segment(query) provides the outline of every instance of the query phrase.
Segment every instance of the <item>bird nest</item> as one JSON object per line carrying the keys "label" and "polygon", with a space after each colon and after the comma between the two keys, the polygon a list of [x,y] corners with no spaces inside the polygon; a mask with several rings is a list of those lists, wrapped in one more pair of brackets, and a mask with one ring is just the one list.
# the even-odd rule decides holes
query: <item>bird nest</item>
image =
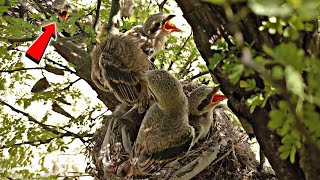
{"label": "bird nest", "polygon": [[[239,129],[235,122],[231,121],[227,115],[225,107],[218,107],[213,110],[215,121],[206,139],[199,142],[188,152],[186,156],[175,161],[169,164],[160,171],[160,172],[146,178],[151,179],[236,179],[276,179],[272,171],[267,172],[258,170],[259,164],[255,157],[255,155],[251,149],[248,140],[247,135]],[[92,150],[93,161],[96,167],[95,176],[99,179],[125,179],[121,171],[129,158],[126,148],[128,142],[123,142],[121,135],[123,132],[122,122],[116,120],[111,115],[104,117],[101,128],[96,131],[93,138],[95,144]],[[103,158],[99,157],[100,148],[107,134],[108,138],[107,151],[107,155]],[[141,178],[133,178],[136,179],[143,179]]]}

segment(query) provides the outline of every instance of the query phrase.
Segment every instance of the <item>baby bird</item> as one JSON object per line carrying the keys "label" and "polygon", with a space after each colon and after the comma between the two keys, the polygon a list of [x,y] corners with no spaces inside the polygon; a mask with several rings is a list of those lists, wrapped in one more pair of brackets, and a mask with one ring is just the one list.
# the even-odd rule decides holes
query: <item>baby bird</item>
{"label": "baby bird", "polygon": [[128,176],[133,175],[150,175],[160,170],[163,166],[179,157],[185,155],[193,143],[194,135],[194,129],[188,124],[188,104],[186,96],[184,95],[182,87],[179,81],[165,70],[150,70],[145,74],[148,84],[148,86],[155,100],[155,102],[147,111],[141,124],[138,135],[130,155],[131,168]]}
{"label": "baby bird", "polygon": [[220,88],[218,87],[213,88],[213,87],[204,86],[200,86],[191,93],[189,99],[188,98],[189,106],[189,123],[195,130],[195,143],[199,140],[205,138],[209,131],[213,121],[213,110],[222,100],[226,99],[226,97],[218,92]]}
{"label": "baby bird", "polygon": [[164,45],[166,41],[166,36],[173,32],[177,32],[181,31],[180,29],[174,26],[170,20],[176,16],[171,14],[157,13],[158,14],[151,15],[145,22],[143,26],[141,25],[134,26],[134,27],[127,31],[122,35],[127,36],[133,36],[139,38],[144,43],[142,47],[145,53],[151,58],[152,58],[156,55],[157,55]]}
{"label": "baby bird", "polygon": [[65,21],[68,19],[70,11],[71,12],[76,12],[77,10],[70,5],[66,0],[55,0],[52,5],[52,6],[58,17],[58,19],[60,22]]}
{"label": "baby bird", "polygon": [[92,68],[91,77],[95,84],[101,89],[105,91],[112,91],[118,100],[131,106],[137,107],[139,112],[140,113],[144,112],[146,107],[147,107],[149,95],[144,74],[150,67],[148,56],[141,50],[142,43],[135,37],[109,35],[105,41],[98,45],[97,45],[92,54]]}

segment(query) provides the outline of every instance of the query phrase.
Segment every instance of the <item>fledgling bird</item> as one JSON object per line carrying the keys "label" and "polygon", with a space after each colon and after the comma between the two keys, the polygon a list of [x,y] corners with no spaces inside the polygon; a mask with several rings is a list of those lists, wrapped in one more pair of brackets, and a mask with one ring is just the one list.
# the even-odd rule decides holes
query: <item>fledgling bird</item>
{"label": "fledgling bird", "polygon": [[55,0],[52,5],[53,10],[55,11],[58,17],[58,19],[60,22],[65,21],[68,19],[70,11],[71,12],[77,12],[77,10],[69,4],[67,0]]}
{"label": "fledgling bird", "polygon": [[138,38],[125,36],[119,36],[109,35],[105,41],[95,47],[92,54],[92,68],[91,77],[95,84],[101,89],[105,91],[112,91],[118,100],[131,106],[137,107],[139,112],[140,113],[144,112],[147,106],[149,95],[146,80],[144,74],[146,71],[150,69],[149,59],[147,55],[143,52],[141,47],[142,45]]}
{"label": "fledgling bird", "polygon": [[174,25],[170,20],[176,16],[172,14],[157,13],[152,15],[147,19],[143,25],[139,25],[135,26],[123,34],[125,36],[133,36],[139,38],[144,43],[142,47],[145,53],[148,54],[150,58],[152,58],[160,52],[166,41],[166,36],[172,33],[173,32],[177,32],[182,31]]}
{"label": "fledgling bird", "polygon": [[189,106],[189,124],[194,127],[195,131],[195,142],[196,142],[201,139],[205,138],[208,133],[213,122],[213,109],[223,100],[227,98],[223,95],[224,94],[219,93],[219,87],[200,86],[191,93],[189,99],[188,98]]}
{"label": "fledgling bird", "polygon": [[141,124],[138,135],[131,152],[130,157],[131,169],[127,176],[134,175],[150,175],[158,171],[168,163],[186,154],[193,144],[194,136],[194,129],[188,124],[188,101],[178,80],[165,70],[150,70],[145,74],[151,94],[153,95],[155,102],[147,111]]}

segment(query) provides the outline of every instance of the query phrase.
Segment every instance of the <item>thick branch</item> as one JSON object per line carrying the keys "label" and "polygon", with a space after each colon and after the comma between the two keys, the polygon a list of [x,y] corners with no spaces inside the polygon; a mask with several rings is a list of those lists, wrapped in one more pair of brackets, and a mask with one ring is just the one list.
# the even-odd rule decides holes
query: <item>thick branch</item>
{"label": "thick branch", "polygon": [[51,41],[51,43],[55,48],[58,53],[67,61],[75,65],[76,71],[78,76],[85,80],[92,88],[92,89],[96,91],[100,100],[104,102],[104,103],[110,110],[114,110],[115,108],[119,103],[118,101],[111,92],[105,92],[99,89],[93,82],[91,78],[91,58],[90,56],[86,56],[87,58],[80,57],[80,56],[75,53],[64,44],[55,41]]}

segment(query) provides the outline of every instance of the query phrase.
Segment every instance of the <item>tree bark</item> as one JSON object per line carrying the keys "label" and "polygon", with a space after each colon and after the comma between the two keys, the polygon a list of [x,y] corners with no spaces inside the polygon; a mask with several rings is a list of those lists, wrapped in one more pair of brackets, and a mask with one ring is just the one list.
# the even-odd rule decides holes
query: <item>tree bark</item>
{"label": "tree bark", "polygon": [[[281,160],[278,150],[281,144],[281,138],[274,132],[269,130],[267,124],[269,120],[269,113],[271,110],[271,104],[277,102],[279,97],[270,97],[264,109],[257,107],[251,114],[248,107],[243,99],[250,97],[250,93],[239,87],[239,84],[232,84],[222,69],[222,60],[215,69],[209,71],[219,83],[223,92],[228,98],[229,106],[239,118],[247,119],[253,127],[254,133],[263,151],[277,175],[279,179],[306,179],[305,175],[299,164],[297,159],[294,165],[287,160]],[[206,62],[207,66],[209,65],[208,59],[212,57],[215,51],[210,49],[210,41],[215,41],[222,37],[232,46],[231,42],[228,42],[228,35],[233,35],[236,30],[234,22],[229,22],[223,7],[198,0],[176,0],[184,14],[184,16],[193,29],[195,42],[199,51]],[[239,21],[237,25],[243,36],[244,41],[250,44],[254,42],[253,47],[257,52],[262,52],[262,45],[273,47],[287,40],[279,35],[271,35],[266,31],[259,31],[259,27],[264,17],[259,17],[250,12],[247,16]],[[298,47],[303,48],[308,55],[319,56],[319,37],[313,32],[302,32],[299,39],[296,43]],[[232,6],[232,9],[236,14],[246,3],[239,3]],[[254,77],[258,86],[265,87],[262,80],[257,73]]]}

